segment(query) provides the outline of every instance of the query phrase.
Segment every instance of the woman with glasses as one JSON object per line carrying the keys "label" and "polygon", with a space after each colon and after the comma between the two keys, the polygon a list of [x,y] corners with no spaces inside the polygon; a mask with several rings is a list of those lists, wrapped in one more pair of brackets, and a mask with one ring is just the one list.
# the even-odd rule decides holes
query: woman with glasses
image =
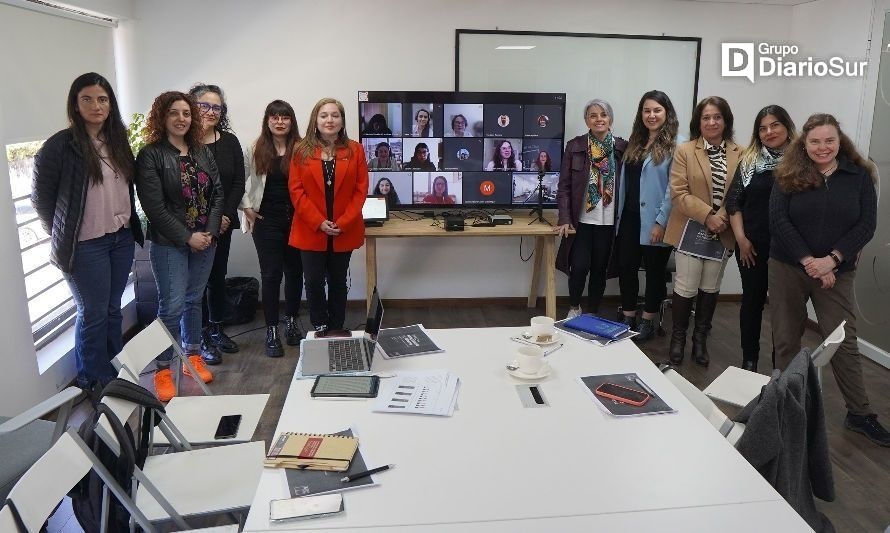
{"label": "woman with glasses", "polygon": [[279,334],[279,299],[282,276],[284,280],[285,310],[285,341],[290,346],[296,346],[303,337],[298,317],[303,288],[303,270],[300,251],[288,244],[294,213],[289,194],[289,168],[295,144],[301,139],[294,111],[290,104],[280,99],[267,104],[261,127],[261,132],[250,153],[248,166],[250,173],[240,207],[244,216],[242,231],[252,234],[259,262],[262,282],[262,305],[267,330],[265,350],[268,357],[282,357],[283,349]]}
{"label": "woman with glasses", "polygon": [[496,170],[500,171],[513,170],[522,171],[522,160],[518,158],[511,142],[505,139],[496,145],[492,161],[489,162],[486,168],[487,172]]}
{"label": "woman with glasses", "polygon": [[86,390],[102,388],[117,375],[110,361],[123,349],[121,299],[132,266],[136,241],[143,245],[143,230],[136,216],[134,186],[135,166],[126,131],[112,87],[104,77],[94,72],[76,77],[69,90],[67,104],[69,127],[55,134],[46,141],[36,155],[31,201],[44,230],[50,237],[50,262],[61,270],[68,284],[77,309],[74,352],[77,371],[77,385]]}
{"label": "woman with glasses", "polygon": [[410,160],[406,162],[403,168],[406,170],[431,171],[435,171],[436,169],[435,165],[430,160],[430,151],[428,145],[422,141],[415,146],[414,153]]}
{"label": "woman with glasses", "polygon": [[323,98],[313,108],[305,137],[297,143],[291,163],[289,189],[295,212],[289,243],[301,251],[311,321],[317,335],[324,336],[327,331],[343,329],[345,321],[347,290],[347,275],[352,251],[363,246],[365,233],[362,215],[362,208],[368,191],[369,177],[367,162],[362,145],[349,139],[345,127],[346,120],[343,104],[332,98]]}
{"label": "woman with glasses", "polygon": [[218,168],[224,202],[219,237],[216,242],[216,251],[202,306],[202,353],[206,364],[215,365],[222,362],[221,352],[232,353],[238,352],[239,346],[225,334],[222,323],[225,304],[225,281],[231,242],[232,229],[239,228],[238,207],[245,189],[245,174],[244,157],[241,146],[236,136],[231,132],[224,93],[218,86],[199,83],[190,88],[189,94],[194,98],[200,114],[200,141],[210,149]]}
{"label": "woman with glasses", "polygon": [[[212,266],[224,205],[221,182],[211,150],[200,142],[200,125],[198,108],[190,95],[172,91],[163,93],[155,99],[147,119],[147,144],[138,154],[136,185],[140,201],[149,221],[147,238],[152,241],[150,259],[158,291],[158,316],[183,349],[202,380],[209,383],[214,375],[206,368],[201,353],[201,301]],[[168,401],[176,394],[170,367],[173,351],[169,349],[156,358],[157,370],[154,377],[156,391],[160,401]]]}
{"label": "woman with glasses", "polygon": [[[673,328],[669,352],[670,364],[679,365],[683,361],[688,325],[696,296],[692,354],[695,363],[707,367],[710,362],[706,342],[711,327],[723,274],[730,252],[735,246],[735,239],[731,230],[724,200],[726,191],[730,190],[742,150],[733,141],[733,116],[729,104],[722,97],[712,96],[701,100],[694,109],[690,124],[690,133],[693,139],[677,146],[671,168],[670,181],[672,208],[663,240],[678,248],[675,255],[676,273],[672,303]],[[722,244],[724,251],[722,260],[703,259],[679,244],[686,228],[696,232],[700,229]]]}

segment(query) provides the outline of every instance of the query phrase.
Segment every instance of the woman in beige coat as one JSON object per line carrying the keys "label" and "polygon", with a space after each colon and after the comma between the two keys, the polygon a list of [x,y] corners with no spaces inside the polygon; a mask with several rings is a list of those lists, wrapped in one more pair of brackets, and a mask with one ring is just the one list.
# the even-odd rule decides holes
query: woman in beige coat
{"label": "woman in beige coat", "polygon": [[[665,235],[664,241],[678,248],[675,255],[676,269],[672,307],[673,327],[669,356],[671,364],[678,365],[683,361],[688,326],[694,300],[697,296],[692,355],[697,364],[708,367],[709,359],[706,343],[716,305],[717,297],[726,263],[735,243],[724,204],[724,197],[730,186],[740,159],[740,147],[733,142],[733,115],[727,102],[722,97],[712,96],[704,99],[695,107],[690,124],[691,140],[678,146],[673,161],[670,179],[672,209]],[[701,225],[708,238],[719,239],[725,249],[722,260],[704,259],[680,249],[680,242],[687,225],[691,228]]]}

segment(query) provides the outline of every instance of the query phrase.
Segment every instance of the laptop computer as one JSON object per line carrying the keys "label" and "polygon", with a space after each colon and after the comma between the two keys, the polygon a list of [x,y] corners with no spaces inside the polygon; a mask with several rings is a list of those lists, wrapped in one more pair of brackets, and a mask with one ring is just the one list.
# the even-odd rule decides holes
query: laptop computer
{"label": "laptop computer", "polygon": [[389,216],[388,207],[384,196],[367,196],[362,209],[363,218],[365,226],[382,226],[384,222],[388,220]]}
{"label": "laptop computer", "polygon": [[377,345],[377,336],[380,330],[384,311],[378,292],[375,286],[366,321],[364,337],[307,339],[301,342],[302,376],[312,376],[324,374],[336,374],[366,372],[370,371]]}

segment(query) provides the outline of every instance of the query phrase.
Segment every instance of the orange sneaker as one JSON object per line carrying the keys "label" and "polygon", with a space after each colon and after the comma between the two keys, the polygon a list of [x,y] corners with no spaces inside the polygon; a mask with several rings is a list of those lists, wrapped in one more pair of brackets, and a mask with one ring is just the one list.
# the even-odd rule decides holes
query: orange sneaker
{"label": "orange sneaker", "polygon": [[156,395],[161,402],[168,402],[175,396],[176,392],[172,372],[169,368],[157,370],[154,376],[154,384],[156,391]]}
{"label": "orange sneaker", "polygon": [[[213,379],[213,375],[206,365],[201,356],[196,354],[188,355],[188,360],[196,370],[201,380],[205,383],[210,383]],[[187,376],[192,376],[187,366],[183,365],[183,374]]]}

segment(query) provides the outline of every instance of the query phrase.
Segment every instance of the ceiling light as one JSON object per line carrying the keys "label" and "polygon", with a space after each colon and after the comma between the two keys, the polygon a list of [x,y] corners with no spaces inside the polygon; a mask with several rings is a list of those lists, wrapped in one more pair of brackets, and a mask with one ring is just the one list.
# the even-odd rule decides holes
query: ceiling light
{"label": "ceiling light", "polygon": [[535,45],[502,45],[495,48],[498,50],[528,50],[532,49],[536,47]]}

